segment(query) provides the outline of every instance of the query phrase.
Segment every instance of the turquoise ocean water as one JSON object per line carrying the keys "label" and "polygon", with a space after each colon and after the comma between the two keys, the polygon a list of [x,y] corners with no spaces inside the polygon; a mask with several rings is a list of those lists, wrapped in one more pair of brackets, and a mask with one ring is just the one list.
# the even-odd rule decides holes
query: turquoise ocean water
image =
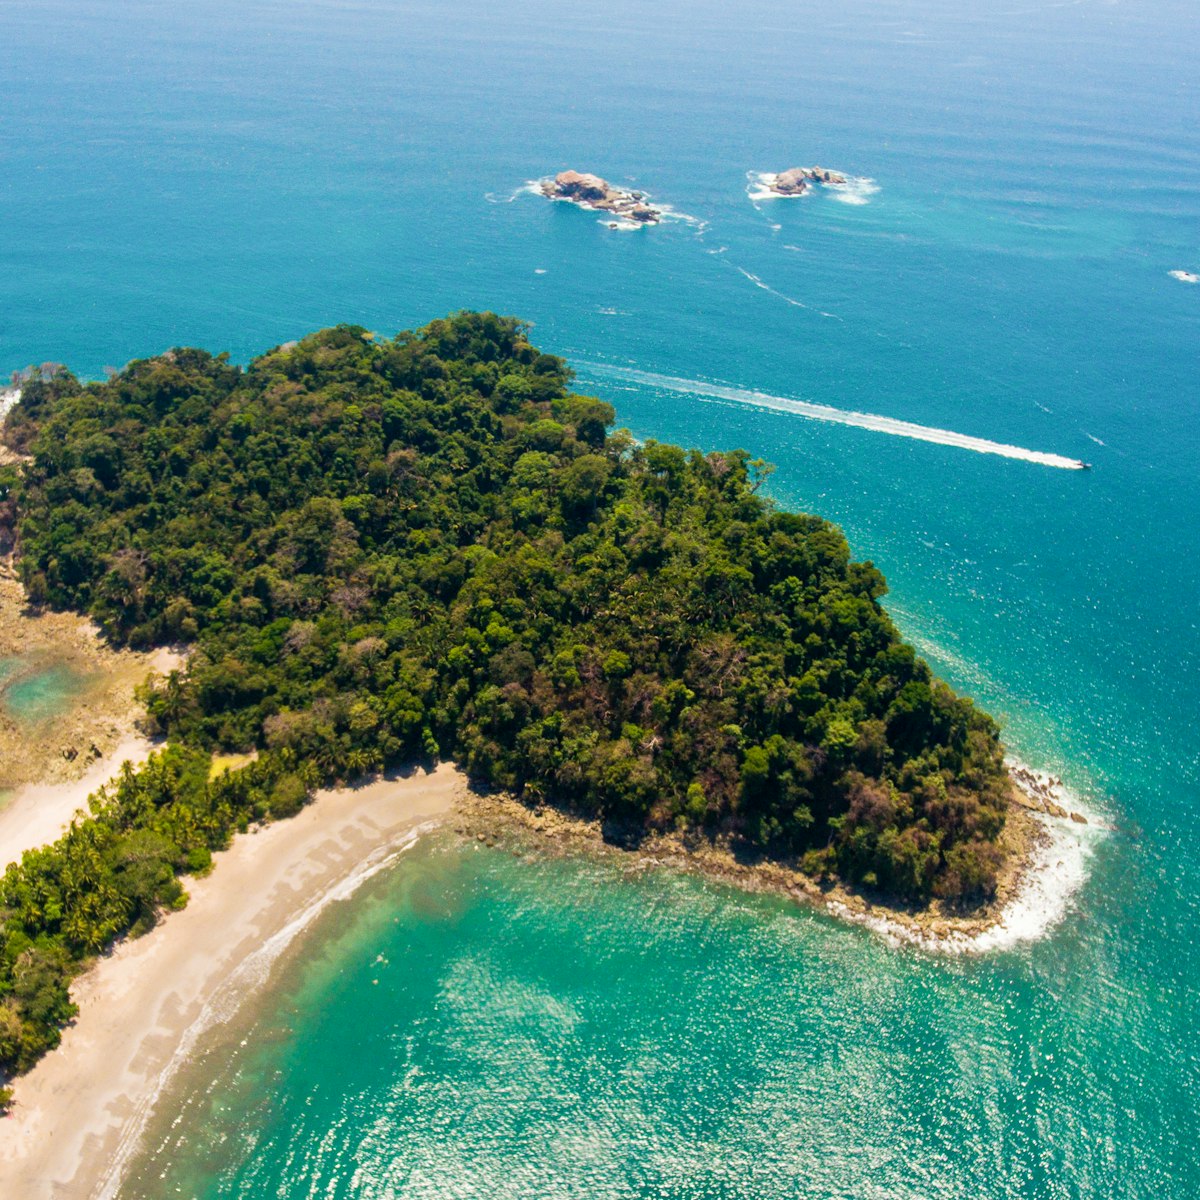
{"label": "turquoise ocean water", "polygon": [[[581,388],[606,396],[634,433],[708,448],[742,446],[775,462],[774,496],[833,518],[889,578],[891,612],[940,672],[1003,718],[1016,755],[1063,778],[1115,830],[1086,839],[1088,876],[1050,937],[973,958],[936,959],[820,917],[690,884],[430,842],[327,917],[260,1006],[234,1065],[186,1083],[192,1097],[166,1155],[140,1175],[145,1196],[1189,1197],[1200,1194],[1196,804],[1200,773],[1200,405],[1197,398],[1200,288],[1169,273],[1200,270],[1200,12],[1193,3],[902,0],[720,3],[476,3],[10,0],[0,10],[0,371],[60,359],[85,376],[181,342],[246,356],[322,325],[350,319],[387,334],[459,307],[488,307],[531,319],[536,342],[576,363]],[[569,165],[639,186],[687,217],[632,234],[520,191],[525,181]],[[765,406],[751,392],[854,409],[1093,463],[1082,473],[808,419]],[[752,203],[747,173],[815,162],[874,180],[851,193]]]}

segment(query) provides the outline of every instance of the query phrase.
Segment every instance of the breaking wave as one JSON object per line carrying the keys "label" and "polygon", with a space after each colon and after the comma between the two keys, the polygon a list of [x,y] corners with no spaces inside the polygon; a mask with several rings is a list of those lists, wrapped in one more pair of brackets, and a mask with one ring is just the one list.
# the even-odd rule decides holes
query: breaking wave
{"label": "breaking wave", "polygon": [[[839,902],[828,906],[837,916],[873,930],[892,945],[909,944],[931,952],[955,955],[1001,952],[1041,939],[1065,919],[1088,875],[1088,865],[1097,843],[1112,828],[1093,810],[1085,805],[1060,782],[1041,772],[1031,772],[1057,803],[1086,818],[1086,823],[1038,812],[1030,813],[1044,834],[1027,864],[1018,887],[993,924],[975,933],[934,934],[874,912],[858,912]],[[1010,761],[1011,767],[1020,768],[1022,764]]]}
{"label": "breaking wave", "polygon": [[794,196],[785,196],[770,189],[778,173],[748,171],[746,194],[753,203],[772,200],[802,199],[816,195],[820,191],[827,192],[833,200],[852,205],[864,205],[869,202],[869,198],[880,190],[874,180],[866,177],[844,176],[845,183],[824,183],[812,185],[804,192]]}

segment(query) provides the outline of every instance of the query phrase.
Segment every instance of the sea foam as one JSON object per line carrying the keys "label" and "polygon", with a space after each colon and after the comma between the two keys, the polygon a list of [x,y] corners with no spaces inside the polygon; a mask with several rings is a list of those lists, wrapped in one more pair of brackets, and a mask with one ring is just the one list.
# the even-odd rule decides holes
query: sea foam
{"label": "sea foam", "polygon": [[508,194],[486,193],[484,198],[490,204],[509,204],[515,202],[520,196],[528,194],[540,195],[541,180],[528,180]]}
{"label": "sea foam", "polygon": [[[1109,828],[1102,817],[1058,783],[1053,789],[1055,802],[1087,818],[1086,824],[1038,812],[1029,812],[1044,834],[1034,850],[1014,895],[1004,905],[995,923],[975,933],[957,932],[937,934],[875,912],[861,912],[835,901],[828,906],[837,916],[868,928],[895,946],[908,944],[930,952],[954,955],[973,955],[1005,951],[1041,939],[1058,926],[1069,913],[1074,899],[1088,876],[1088,864],[1099,841]],[[1033,771],[1043,786],[1051,785],[1048,774]]]}
{"label": "sea foam", "polygon": [[846,175],[844,183],[812,183],[804,192],[793,195],[784,195],[771,189],[778,175],[773,172],[748,171],[747,176],[746,196],[754,203],[770,200],[794,200],[812,197],[822,190],[829,193],[831,198],[845,204],[862,205],[868,204],[870,198],[881,190],[873,179]]}
{"label": "sea foam", "polygon": [[856,427],[900,437],[1010,458],[1059,469],[1080,470],[1087,466],[1080,460],[879,415],[841,409],[752,390],[661,375],[636,369],[605,364],[577,362],[577,365],[602,375],[607,375],[649,387],[788,413],[814,420]]}
{"label": "sea foam", "polygon": [[833,199],[844,204],[859,206],[868,204],[871,197],[879,192],[879,187],[872,179],[864,178],[848,177],[845,184],[831,184],[821,185],[829,190]]}

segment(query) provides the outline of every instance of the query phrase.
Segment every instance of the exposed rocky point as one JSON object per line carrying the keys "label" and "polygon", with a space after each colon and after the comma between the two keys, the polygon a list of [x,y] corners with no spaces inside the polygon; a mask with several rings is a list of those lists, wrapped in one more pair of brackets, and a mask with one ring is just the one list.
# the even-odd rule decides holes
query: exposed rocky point
{"label": "exposed rocky point", "polygon": [[1040,774],[1020,765],[1011,765],[1009,774],[1018,787],[1012,796],[1015,802],[1028,809],[1062,820],[1068,819],[1078,824],[1089,824],[1087,817],[1079,812],[1068,810],[1058,803],[1059,791],[1064,785],[1060,778]]}
{"label": "exposed rocky point", "polygon": [[641,224],[656,224],[662,219],[662,213],[647,203],[644,193],[616,188],[597,175],[569,170],[558,173],[552,180],[544,180],[541,185],[542,194],[551,199],[568,201],[593,210],[610,213],[623,219]]}

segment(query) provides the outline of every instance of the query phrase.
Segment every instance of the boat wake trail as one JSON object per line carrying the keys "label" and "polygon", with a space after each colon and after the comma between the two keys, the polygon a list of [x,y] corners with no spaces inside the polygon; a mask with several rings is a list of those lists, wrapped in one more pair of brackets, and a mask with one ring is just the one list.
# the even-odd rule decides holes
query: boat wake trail
{"label": "boat wake trail", "polygon": [[589,373],[616,378],[648,387],[789,413],[815,420],[867,429],[895,436],[1015,459],[1059,469],[1082,470],[1088,465],[1080,460],[878,415],[836,408],[831,406],[787,398],[758,391],[662,375],[637,369],[597,363],[579,362],[579,366]]}
{"label": "boat wake trail", "polygon": [[757,287],[782,300],[792,306],[819,313],[822,316],[840,321],[844,319],[836,314],[815,308],[770,286],[757,275],[740,266],[730,263],[738,272]]}

